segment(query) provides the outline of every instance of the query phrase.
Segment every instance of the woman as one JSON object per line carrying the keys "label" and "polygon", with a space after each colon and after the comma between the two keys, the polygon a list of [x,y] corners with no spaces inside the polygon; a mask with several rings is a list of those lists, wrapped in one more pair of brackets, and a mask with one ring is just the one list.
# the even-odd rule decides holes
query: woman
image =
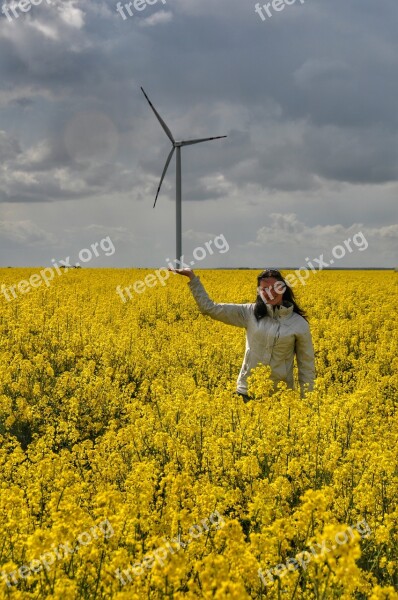
{"label": "woman", "polygon": [[271,366],[271,376],[275,390],[278,382],[285,381],[288,387],[294,389],[293,371],[294,355],[296,355],[301,396],[302,398],[307,388],[312,391],[315,377],[314,352],[310,330],[306,317],[295,301],[293,291],[286,283],[280,272],[275,269],[267,269],[257,276],[257,296],[255,304],[238,304],[214,303],[209,297],[199,277],[190,269],[168,269],[171,271],[189,277],[188,285],[197,303],[201,313],[219,321],[246,329],[246,348],[242,366],[237,381],[237,393],[242,396],[245,402],[249,401],[247,381],[250,371],[260,363]]}

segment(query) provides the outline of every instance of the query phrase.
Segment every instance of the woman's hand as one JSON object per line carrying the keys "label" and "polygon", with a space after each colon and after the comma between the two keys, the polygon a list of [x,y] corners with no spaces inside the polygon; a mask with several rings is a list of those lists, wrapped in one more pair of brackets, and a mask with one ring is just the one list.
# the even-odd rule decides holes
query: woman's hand
{"label": "woman's hand", "polygon": [[168,268],[168,271],[170,271],[174,273],[186,276],[191,280],[195,277],[193,270],[185,268],[181,269],[176,269]]}

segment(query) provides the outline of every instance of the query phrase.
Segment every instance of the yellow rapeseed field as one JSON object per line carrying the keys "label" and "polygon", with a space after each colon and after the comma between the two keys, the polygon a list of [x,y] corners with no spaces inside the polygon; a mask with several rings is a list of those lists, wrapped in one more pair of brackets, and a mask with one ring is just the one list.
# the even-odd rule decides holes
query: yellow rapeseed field
{"label": "yellow rapeseed field", "polygon": [[[398,274],[391,271],[325,271],[310,275],[307,284],[294,287],[297,299],[308,315],[316,354],[316,389],[301,400],[299,393],[281,386],[272,396],[268,368],[260,365],[250,377],[251,403],[233,394],[245,347],[245,331],[201,316],[184,277],[171,275],[164,287],[159,284],[123,303],[115,290],[143,279],[151,270],[83,269],[67,271],[50,282],[9,300],[0,295],[0,430],[1,490],[0,509],[1,599],[106,599],[125,600],[202,598],[209,599],[398,599],[398,366],[397,303]],[[256,301],[256,270],[196,271],[213,301],[244,303]],[[0,269],[0,282],[8,286],[30,277],[39,269]]]}

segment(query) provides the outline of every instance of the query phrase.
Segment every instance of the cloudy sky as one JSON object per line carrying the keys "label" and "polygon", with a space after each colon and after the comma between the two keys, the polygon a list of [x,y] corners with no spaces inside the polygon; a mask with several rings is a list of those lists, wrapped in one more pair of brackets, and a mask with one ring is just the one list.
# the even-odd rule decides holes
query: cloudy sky
{"label": "cloudy sky", "polygon": [[398,4],[396,0],[291,0],[290,5],[278,3],[256,14],[254,0],[151,0],[151,6],[140,0],[119,15],[115,0],[37,0],[23,12],[15,0],[0,1],[4,11],[0,19],[0,266],[42,266],[69,256],[72,263],[77,261],[81,250],[109,237],[115,248],[114,254],[94,256],[87,267],[159,267],[175,257],[175,161],[171,164],[155,209],[154,197],[170,144],[140,90],[142,85],[177,139],[227,134],[228,138],[183,149],[183,253],[187,262],[197,248],[221,235],[228,241],[229,251],[208,253],[199,268],[234,267],[299,267],[311,258],[336,256],[334,267],[398,267]]}

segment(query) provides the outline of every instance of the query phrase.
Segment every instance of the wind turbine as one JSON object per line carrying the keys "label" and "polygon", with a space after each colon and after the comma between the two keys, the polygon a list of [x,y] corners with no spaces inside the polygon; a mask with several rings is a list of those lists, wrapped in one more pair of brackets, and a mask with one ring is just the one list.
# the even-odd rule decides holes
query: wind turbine
{"label": "wind turbine", "polygon": [[177,151],[176,154],[176,258],[178,263],[180,263],[182,254],[182,221],[181,217],[182,207],[181,163],[181,147],[208,141],[225,138],[228,136],[221,136],[205,138],[180,141],[175,140],[170,130],[153,105],[142,87],[141,88],[143,93],[159,122],[172,144],[172,148],[167,158],[157,191],[153,208],[155,207],[160,190],[169,165],[175,150]]}

